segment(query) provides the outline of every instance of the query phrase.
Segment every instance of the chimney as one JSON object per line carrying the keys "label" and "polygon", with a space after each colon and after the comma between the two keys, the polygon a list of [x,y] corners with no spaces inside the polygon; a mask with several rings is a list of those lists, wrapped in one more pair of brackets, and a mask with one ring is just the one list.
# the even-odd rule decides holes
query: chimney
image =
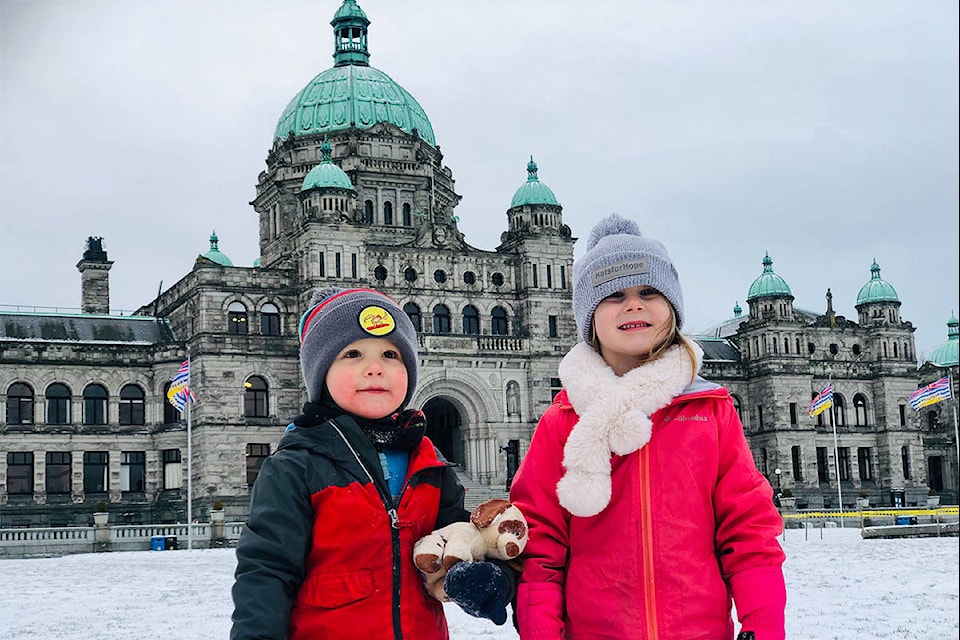
{"label": "chimney", "polygon": [[109,291],[109,271],[113,263],[108,260],[102,237],[91,237],[87,240],[82,259],[77,263],[77,267],[81,274],[82,299],[81,306],[83,313],[108,315],[110,310]]}

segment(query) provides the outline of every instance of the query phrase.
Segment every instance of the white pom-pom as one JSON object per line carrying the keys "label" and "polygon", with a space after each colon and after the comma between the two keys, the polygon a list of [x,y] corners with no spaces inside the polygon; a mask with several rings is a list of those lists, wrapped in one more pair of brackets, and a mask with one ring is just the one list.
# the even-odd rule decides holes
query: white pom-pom
{"label": "white pom-pom", "polygon": [[633,409],[620,416],[609,432],[608,441],[610,451],[618,455],[627,455],[641,448],[649,442],[652,431],[651,420],[640,409]]}
{"label": "white pom-pom", "polygon": [[596,224],[591,231],[586,247],[587,251],[591,250],[601,238],[611,235],[625,234],[643,237],[637,224],[633,221],[622,217],[616,214],[611,214]]}

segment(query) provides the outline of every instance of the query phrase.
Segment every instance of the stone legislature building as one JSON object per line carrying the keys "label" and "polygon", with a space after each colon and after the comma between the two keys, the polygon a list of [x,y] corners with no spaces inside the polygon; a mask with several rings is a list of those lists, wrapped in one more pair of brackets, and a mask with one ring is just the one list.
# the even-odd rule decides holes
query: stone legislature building
{"label": "stone legislature building", "polygon": [[[90,237],[79,261],[82,311],[75,315],[0,308],[0,527],[89,525],[96,503],[108,502],[111,522],[135,524],[186,521],[187,469],[192,471],[193,519],[205,520],[215,500],[223,503],[230,519],[243,519],[257,471],[305,400],[298,360],[297,324],[314,289],[327,286],[376,288],[397,300],[418,329],[421,376],[412,404],[427,413],[428,433],[448,461],[455,463],[473,495],[504,491],[530,441],[537,420],[559,390],[558,363],[577,340],[571,301],[571,274],[575,239],[554,192],[541,181],[531,156],[525,178],[508,203],[500,246],[488,251],[468,245],[453,213],[460,199],[424,109],[400,84],[369,64],[368,18],[353,0],[345,0],[333,16],[334,65],[310,80],[281,113],[252,204],[259,219],[260,258],[251,266],[235,266],[210,235],[210,248],[183,278],[128,316],[109,314],[109,258],[102,238]],[[839,481],[845,507],[863,490],[879,505],[922,504],[930,485],[955,503],[958,459],[949,402],[914,413],[906,400],[919,385],[957,371],[957,320],[951,317],[947,342],[918,371],[911,323],[899,317],[900,300],[875,263],[856,303],[857,321],[835,315],[829,291],[823,313],[796,309],[790,289],[767,256],[745,299],[749,308],[697,337],[706,354],[703,375],[731,389],[758,465],[776,489],[791,489],[800,507],[836,507]],[[191,407],[189,447],[187,421],[165,398],[172,379],[187,356],[197,400]],[[834,408],[812,420],[806,416],[810,398],[830,380],[835,387]]]}

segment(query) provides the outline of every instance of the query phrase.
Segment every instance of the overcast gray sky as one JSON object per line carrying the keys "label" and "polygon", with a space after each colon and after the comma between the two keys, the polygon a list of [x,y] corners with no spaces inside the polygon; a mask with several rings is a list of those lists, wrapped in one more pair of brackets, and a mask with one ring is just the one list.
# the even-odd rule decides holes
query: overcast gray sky
{"label": "overcast gray sky", "polygon": [[[902,301],[901,317],[914,323],[921,356],[944,341],[950,312],[958,313],[958,5],[954,0],[761,2],[493,0],[463,2],[360,0],[369,20],[371,63],[407,89],[426,110],[463,199],[456,211],[469,244],[492,251],[498,243],[513,192],[526,181],[525,163],[533,153],[543,182],[553,189],[575,236],[585,240],[594,221],[613,211],[636,220],[645,234],[664,242],[681,274],[689,332],[730,318],[769,254],[802,308],[822,312],[829,286],[837,313],[856,320],[855,300],[875,258]],[[81,282],[76,267],[88,235],[104,236],[111,261],[111,307],[132,311],[187,274],[215,228],[223,251],[238,265],[250,265],[259,254],[256,214],[249,205],[280,114],[290,99],[333,61],[331,19],[341,0],[0,0],[0,304],[79,308]]]}

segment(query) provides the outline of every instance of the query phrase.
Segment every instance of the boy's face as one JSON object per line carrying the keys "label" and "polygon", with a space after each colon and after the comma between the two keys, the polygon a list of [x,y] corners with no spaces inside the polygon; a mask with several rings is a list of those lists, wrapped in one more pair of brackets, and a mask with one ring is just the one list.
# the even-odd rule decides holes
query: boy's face
{"label": "boy's face", "polygon": [[383,338],[365,338],[353,342],[340,351],[327,371],[325,381],[331,396],[338,406],[350,413],[366,419],[379,419],[391,414],[400,408],[407,392],[408,374],[400,352],[392,342]]}
{"label": "boy's face", "polygon": [[601,300],[594,314],[593,320],[595,333],[600,343],[603,358],[618,375],[622,375],[635,367],[667,338],[671,326],[672,308],[668,300],[655,289],[646,286],[630,288],[616,292]]}

